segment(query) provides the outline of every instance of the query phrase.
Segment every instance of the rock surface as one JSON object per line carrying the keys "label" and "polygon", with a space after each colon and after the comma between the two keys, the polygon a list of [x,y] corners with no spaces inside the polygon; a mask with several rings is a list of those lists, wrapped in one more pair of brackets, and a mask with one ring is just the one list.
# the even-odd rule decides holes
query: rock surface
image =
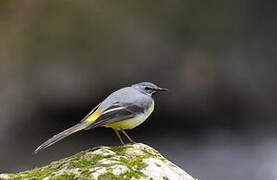
{"label": "rock surface", "polygon": [[46,166],[23,172],[16,174],[0,174],[0,179],[37,179],[41,180],[72,179],[80,179],[111,180],[134,180],[138,179],[157,180],[195,180],[194,178],[178,167],[166,159],[158,152],[149,146],[139,143],[135,144],[122,146],[107,147],[103,146],[94,148],[80,152],[72,156],[53,162]]}

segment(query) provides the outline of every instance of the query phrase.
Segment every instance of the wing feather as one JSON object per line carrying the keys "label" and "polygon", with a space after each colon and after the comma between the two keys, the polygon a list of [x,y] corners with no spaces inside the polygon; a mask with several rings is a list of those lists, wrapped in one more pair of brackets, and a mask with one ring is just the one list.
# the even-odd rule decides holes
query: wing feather
{"label": "wing feather", "polygon": [[130,103],[126,103],[122,104],[122,103],[120,104],[115,104],[108,108],[104,111],[101,114],[91,125],[86,128],[86,130],[112,123],[121,121],[129,119],[135,117],[136,115],[144,112],[144,109],[141,107]]}

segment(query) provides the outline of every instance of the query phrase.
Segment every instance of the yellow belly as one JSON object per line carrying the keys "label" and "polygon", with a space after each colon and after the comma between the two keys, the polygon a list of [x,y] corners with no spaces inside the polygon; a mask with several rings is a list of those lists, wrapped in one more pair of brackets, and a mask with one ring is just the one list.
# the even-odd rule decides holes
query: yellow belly
{"label": "yellow belly", "polygon": [[124,129],[132,129],[144,122],[149,116],[153,111],[154,109],[154,101],[153,101],[151,106],[148,111],[140,115],[137,115],[136,117],[129,119],[113,123],[105,125],[103,126],[106,127],[112,128],[117,130]]}

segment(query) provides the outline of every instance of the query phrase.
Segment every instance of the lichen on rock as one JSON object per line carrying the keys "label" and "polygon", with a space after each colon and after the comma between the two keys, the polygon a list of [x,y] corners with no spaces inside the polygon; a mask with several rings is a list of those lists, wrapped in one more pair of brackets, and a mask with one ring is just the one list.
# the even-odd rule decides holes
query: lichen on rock
{"label": "lichen on rock", "polygon": [[159,180],[195,180],[191,176],[181,169],[163,157],[159,152],[148,146],[140,143],[130,145],[109,147],[103,146],[94,148],[80,152],[72,156],[53,162],[46,166],[15,174],[0,174],[0,179],[32,179],[45,180],[80,179],[86,180],[90,179],[95,180],[134,180],[138,179]]}

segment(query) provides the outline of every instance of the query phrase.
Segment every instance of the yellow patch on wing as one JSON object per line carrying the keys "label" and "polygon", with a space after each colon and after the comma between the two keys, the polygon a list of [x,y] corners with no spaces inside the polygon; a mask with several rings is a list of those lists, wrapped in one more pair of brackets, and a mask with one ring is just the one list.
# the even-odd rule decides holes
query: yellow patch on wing
{"label": "yellow patch on wing", "polygon": [[94,122],[101,114],[104,110],[105,109],[98,109],[88,117],[85,121],[85,122],[90,123]]}

